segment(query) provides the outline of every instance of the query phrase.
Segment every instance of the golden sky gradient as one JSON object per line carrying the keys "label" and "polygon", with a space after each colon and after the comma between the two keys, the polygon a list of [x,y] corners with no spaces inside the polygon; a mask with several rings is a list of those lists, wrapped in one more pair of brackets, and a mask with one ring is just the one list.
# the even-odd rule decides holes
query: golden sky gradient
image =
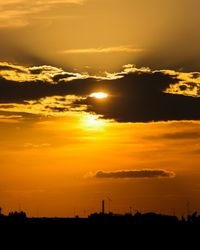
{"label": "golden sky gradient", "polygon": [[[175,210],[179,215],[186,212],[186,200],[191,202],[191,209],[197,209],[200,205],[198,197],[199,191],[199,180],[200,176],[199,165],[200,158],[199,149],[200,135],[195,132],[200,130],[200,122],[170,122],[129,124],[112,122],[91,123],[91,119],[82,115],[74,115],[63,118],[49,119],[41,119],[34,121],[18,121],[13,117],[10,122],[1,120],[1,153],[0,157],[1,163],[1,184],[0,188],[1,198],[1,204],[6,212],[12,209],[19,209],[20,205],[29,215],[54,216],[74,216],[74,211],[82,216],[100,209],[100,199],[109,197],[113,200],[111,209],[116,212],[127,212],[130,206],[141,211],[157,211],[169,213]],[[161,169],[172,172],[176,175],[169,178],[157,178],[101,179],[95,178],[94,174],[100,170],[107,171],[131,170],[133,169]]]}
{"label": "golden sky gradient", "polygon": [[129,0],[85,0],[70,1],[66,0],[61,1],[57,0],[53,1],[48,0],[36,1],[23,0],[11,1],[6,1],[0,0],[0,7],[1,12],[0,19],[0,31],[1,39],[0,43],[1,51],[1,58],[6,61],[32,65],[45,64],[49,65],[60,66],[65,69],[72,68],[79,70],[94,70],[100,72],[106,70],[112,71],[120,69],[123,64],[132,63],[138,66],[147,66],[157,68],[169,68],[173,67],[177,69],[183,68],[185,70],[198,70],[198,59],[200,54],[199,47],[200,37],[198,32],[200,17],[198,12],[200,5],[199,0],[151,0],[147,1]]}
{"label": "golden sky gradient", "polygon": [[200,81],[199,58],[200,54],[199,15],[200,2],[195,0],[123,0],[46,0],[40,1],[18,0],[0,0],[0,172],[0,206],[5,214],[12,210],[24,209],[29,216],[85,216],[101,209],[101,199],[106,200],[106,211],[111,210],[116,213],[128,213],[130,207],[143,212],[150,211],[181,215],[186,214],[187,205],[189,200],[191,211],[200,209],[200,122]]}

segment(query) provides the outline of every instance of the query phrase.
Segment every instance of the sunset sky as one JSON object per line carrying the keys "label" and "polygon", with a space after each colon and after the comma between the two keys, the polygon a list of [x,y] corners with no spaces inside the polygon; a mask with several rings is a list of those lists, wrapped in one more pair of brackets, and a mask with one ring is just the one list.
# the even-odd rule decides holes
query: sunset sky
{"label": "sunset sky", "polygon": [[129,212],[131,206],[133,211],[152,211],[170,214],[185,215],[189,211],[200,210],[200,70],[199,66],[200,50],[199,16],[200,1],[196,0],[40,0],[0,0],[0,173],[0,203],[3,213],[20,209],[26,211],[29,216],[86,216],[101,209],[101,200],[105,199],[106,212],[123,213]]}

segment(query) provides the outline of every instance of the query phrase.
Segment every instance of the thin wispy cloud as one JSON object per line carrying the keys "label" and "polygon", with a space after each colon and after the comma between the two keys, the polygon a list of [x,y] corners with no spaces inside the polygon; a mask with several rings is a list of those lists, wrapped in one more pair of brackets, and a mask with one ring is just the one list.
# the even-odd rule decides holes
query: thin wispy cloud
{"label": "thin wispy cloud", "polygon": [[[30,19],[34,14],[34,19],[39,14],[43,12],[51,9],[56,5],[57,7],[61,5],[68,4],[83,4],[85,0],[46,0],[40,1],[18,0],[10,0],[4,1],[0,0],[0,28],[20,28],[26,26],[30,24]],[[50,18],[52,14],[48,14],[48,17]],[[59,16],[56,17],[59,18]]]}
{"label": "thin wispy cloud", "polygon": [[69,54],[93,54],[110,53],[139,53],[144,51],[144,49],[140,48],[134,48],[130,46],[115,46],[111,47],[106,47],[90,48],[72,49],[65,50],[60,53]]}
{"label": "thin wispy cloud", "polygon": [[26,142],[28,143],[24,143],[23,147],[26,148],[44,148],[49,147],[52,145],[48,143],[35,144],[30,142]]}
{"label": "thin wispy cloud", "polygon": [[29,4],[37,6],[41,5],[50,4],[48,5],[55,4],[66,4],[70,3],[79,4],[85,2],[85,0],[50,0],[34,1],[32,4],[31,1],[27,0],[9,0],[3,1],[5,0],[0,0],[0,7],[9,5],[22,4],[26,4],[30,3]]}
{"label": "thin wispy cloud", "polygon": [[21,115],[14,115],[7,113],[5,114],[7,115],[0,114],[0,123],[16,123],[21,122],[19,121],[23,118],[22,117]]}

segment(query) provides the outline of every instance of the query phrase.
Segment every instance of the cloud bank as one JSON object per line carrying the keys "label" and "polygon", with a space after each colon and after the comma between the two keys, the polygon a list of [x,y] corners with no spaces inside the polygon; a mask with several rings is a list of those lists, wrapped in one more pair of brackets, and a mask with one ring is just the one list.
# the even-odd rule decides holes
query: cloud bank
{"label": "cloud bank", "polygon": [[118,179],[137,178],[171,178],[175,177],[175,176],[174,172],[166,171],[167,170],[149,169],[145,169],[143,170],[122,170],[110,172],[100,171],[96,172],[93,176],[93,177],[101,179],[111,179],[109,178]]}
{"label": "cloud bank", "polygon": [[[182,120],[200,120],[200,72],[178,72],[171,70],[152,70],[149,68],[138,68],[132,65],[127,65],[123,67],[122,71],[114,73],[106,73],[100,76],[84,73],[68,72],[63,69],[46,65],[40,66],[26,67],[2,62],[0,65],[0,111],[17,112],[33,112],[37,109],[37,115],[43,115],[47,109],[51,115],[59,113],[64,115],[68,111],[84,111],[97,114],[106,119],[111,119],[120,122],[144,122],[159,121]],[[91,96],[92,92],[104,92],[110,95],[102,102]]]}

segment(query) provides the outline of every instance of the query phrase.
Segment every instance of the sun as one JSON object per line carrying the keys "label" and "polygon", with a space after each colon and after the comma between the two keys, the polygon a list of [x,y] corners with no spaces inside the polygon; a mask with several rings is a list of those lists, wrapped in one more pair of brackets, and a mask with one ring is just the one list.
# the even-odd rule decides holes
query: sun
{"label": "sun", "polygon": [[91,93],[90,96],[91,97],[93,97],[99,99],[103,99],[108,97],[108,94],[103,92],[93,92],[95,93]]}

